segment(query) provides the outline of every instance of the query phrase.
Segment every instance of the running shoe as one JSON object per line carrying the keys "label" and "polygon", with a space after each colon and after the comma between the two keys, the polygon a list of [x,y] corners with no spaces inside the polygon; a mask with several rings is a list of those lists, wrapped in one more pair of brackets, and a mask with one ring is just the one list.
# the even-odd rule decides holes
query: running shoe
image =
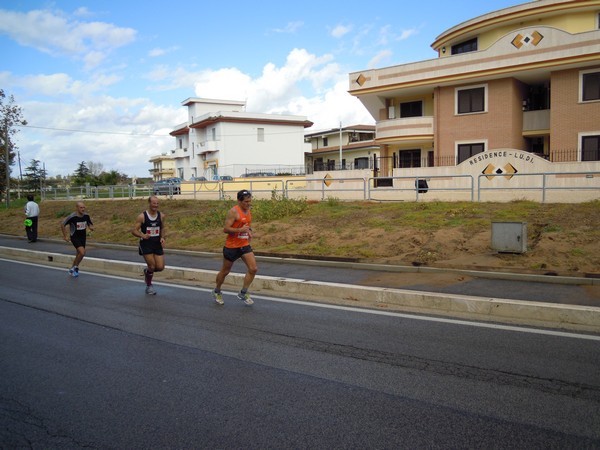
{"label": "running shoe", "polygon": [[213,297],[216,303],[220,305],[224,305],[223,297],[221,292],[216,293],[218,292],[212,291]]}
{"label": "running shoe", "polygon": [[156,291],[154,289],[152,285],[150,285],[146,287],[145,292],[146,294],[151,295],[156,295]]}
{"label": "running shoe", "polygon": [[70,276],[75,278],[79,276],[79,272],[77,268],[73,268],[69,269],[69,274]]}
{"label": "running shoe", "polygon": [[251,295],[247,292],[244,294],[240,292],[239,294],[238,292],[237,298],[242,301],[247,305],[249,306],[253,304],[254,303],[250,296]]}

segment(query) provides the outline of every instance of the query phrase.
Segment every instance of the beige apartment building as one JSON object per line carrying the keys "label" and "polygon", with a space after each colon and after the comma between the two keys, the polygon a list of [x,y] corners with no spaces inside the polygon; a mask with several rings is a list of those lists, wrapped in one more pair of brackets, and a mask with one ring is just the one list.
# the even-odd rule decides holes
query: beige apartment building
{"label": "beige apartment building", "polygon": [[353,125],[343,127],[324,130],[308,133],[304,136],[305,142],[310,144],[312,150],[305,154],[306,173],[322,171],[327,171],[360,169],[372,167],[372,161],[379,157],[379,146],[375,142],[375,125]]}
{"label": "beige apartment building", "polygon": [[175,167],[175,161],[173,156],[169,154],[163,153],[164,154],[152,156],[149,160],[153,167],[149,171],[151,175],[154,182],[165,179],[175,177],[176,172]]}
{"label": "beige apartment building", "polygon": [[381,148],[380,169],[383,176],[392,176],[395,170],[407,168],[457,166],[481,153],[501,149],[514,149],[553,162],[583,163],[600,161],[600,0],[538,0],[491,12],[459,24],[440,34],[431,46],[438,56],[434,59],[378,69],[358,71],[349,74],[350,93],[360,99],[376,120],[376,142]]}

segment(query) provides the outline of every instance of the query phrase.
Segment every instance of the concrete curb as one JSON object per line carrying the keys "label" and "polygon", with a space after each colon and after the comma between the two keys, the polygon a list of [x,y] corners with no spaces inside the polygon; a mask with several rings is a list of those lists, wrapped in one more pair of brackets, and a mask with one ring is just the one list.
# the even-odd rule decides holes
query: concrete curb
{"label": "concrete curb", "polygon": [[[388,311],[417,313],[472,320],[525,325],[600,333],[600,308],[594,307],[457,295],[441,294],[389,288],[369,287],[277,277],[257,276],[252,287],[253,292],[263,295],[273,295],[310,301],[327,302],[340,305],[378,309]],[[72,261],[73,255],[19,249],[0,246],[0,256],[6,259],[43,264],[55,267],[68,268]],[[143,263],[138,263],[87,257],[81,269],[134,278],[142,278]],[[169,266],[160,275],[160,281],[178,282],[212,287],[217,271]],[[241,286],[243,274],[230,273],[224,286],[224,290],[237,290]]]}

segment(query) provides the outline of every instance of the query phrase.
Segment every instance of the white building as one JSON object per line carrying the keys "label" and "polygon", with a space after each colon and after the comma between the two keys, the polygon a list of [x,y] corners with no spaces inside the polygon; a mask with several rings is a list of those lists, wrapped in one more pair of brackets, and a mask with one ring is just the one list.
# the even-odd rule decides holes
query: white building
{"label": "white building", "polygon": [[181,103],[188,108],[188,122],[178,125],[170,134],[176,138],[176,147],[171,152],[175,160],[176,176],[186,180],[192,177],[205,177],[210,180],[217,176],[228,176],[237,177],[246,173],[267,170],[274,172],[285,172],[304,167],[304,153],[310,151],[310,144],[304,143],[304,129],[314,125],[305,116],[299,116],[253,113],[244,112],[246,102],[195,98],[189,98]]}

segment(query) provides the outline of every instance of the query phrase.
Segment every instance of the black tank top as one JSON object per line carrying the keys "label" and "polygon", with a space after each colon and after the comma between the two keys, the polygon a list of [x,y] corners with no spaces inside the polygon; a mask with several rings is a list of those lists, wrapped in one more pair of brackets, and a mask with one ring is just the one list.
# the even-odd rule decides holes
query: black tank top
{"label": "black tank top", "polygon": [[162,221],[161,220],[161,216],[159,211],[157,211],[157,215],[155,219],[151,219],[147,212],[148,211],[144,211],[144,221],[141,226],[142,233],[151,235],[150,236],[149,240],[154,241],[160,241]]}

